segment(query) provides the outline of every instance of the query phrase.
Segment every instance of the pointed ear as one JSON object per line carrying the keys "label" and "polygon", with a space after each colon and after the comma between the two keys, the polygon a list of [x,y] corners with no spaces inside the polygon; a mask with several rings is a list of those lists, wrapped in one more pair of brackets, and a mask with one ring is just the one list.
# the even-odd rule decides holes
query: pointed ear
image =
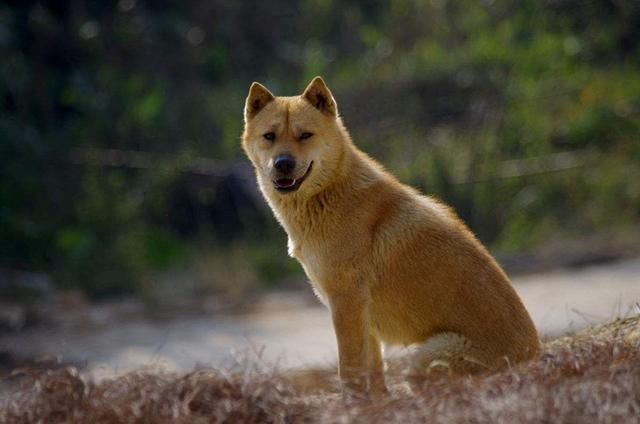
{"label": "pointed ear", "polygon": [[330,91],[321,77],[317,76],[312,80],[301,96],[312,104],[317,109],[326,114],[333,116],[337,116],[337,105]]}
{"label": "pointed ear", "polygon": [[253,82],[251,86],[246,100],[244,114],[245,122],[252,118],[270,102],[275,98],[269,90],[258,82]]}

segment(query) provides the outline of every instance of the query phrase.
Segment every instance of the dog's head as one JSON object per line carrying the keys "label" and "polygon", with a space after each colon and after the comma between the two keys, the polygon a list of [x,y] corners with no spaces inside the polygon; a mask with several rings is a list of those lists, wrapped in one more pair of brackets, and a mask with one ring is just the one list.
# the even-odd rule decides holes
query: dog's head
{"label": "dog's head", "polygon": [[293,193],[304,193],[309,194],[318,191],[331,180],[343,151],[344,131],[338,116],[336,102],[321,77],[315,77],[301,95],[290,97],[276,97],[267,88],[256,82],[251,85],[244,109],[245,126],[242,141],[243,148],[255,168],[260,186],[265,194],[287,195]]}

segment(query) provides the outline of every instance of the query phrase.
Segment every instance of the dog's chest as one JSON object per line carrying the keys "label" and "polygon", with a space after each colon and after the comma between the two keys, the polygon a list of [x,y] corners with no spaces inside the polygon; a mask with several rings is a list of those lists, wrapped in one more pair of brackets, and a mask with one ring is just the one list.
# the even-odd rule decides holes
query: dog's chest
{"label": "dog's chest", "polygon": [[290,256],[295,258],[300,262],[316,293],[322,302],[326,305],[328,304],[328,296],[324,284],[328,278],[326,259],[322,252],[319,248],[308,243],[303,245],[297,243],[291,238],[288,239],[288,252]]}

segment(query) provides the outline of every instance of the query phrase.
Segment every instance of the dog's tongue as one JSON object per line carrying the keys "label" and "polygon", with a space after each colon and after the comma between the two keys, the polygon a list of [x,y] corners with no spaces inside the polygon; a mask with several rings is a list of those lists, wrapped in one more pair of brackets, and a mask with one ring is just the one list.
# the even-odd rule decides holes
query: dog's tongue
{"label": "dog's tongue", "polygon": [[277,179],[275,182],[278,187],[283,188],[287,188],[292,186],[295,184],[295,180],[294,179],[284,178],[280,178],[282,179]]}

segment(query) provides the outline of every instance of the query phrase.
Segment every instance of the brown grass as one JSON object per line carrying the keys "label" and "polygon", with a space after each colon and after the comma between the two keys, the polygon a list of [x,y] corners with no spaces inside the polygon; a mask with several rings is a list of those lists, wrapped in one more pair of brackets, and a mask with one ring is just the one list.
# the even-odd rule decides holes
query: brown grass
{"label": "brown grass", "polygon": [[308,373],[247,372],[240,374],[208,369],[182,374],[151,372],[134,372],[98,383],[86,380],[72,367],[53,370],[21,370],[16,373],[22,377],[21,387],[0,402],[0,422],[16,423],[27,422],[154,423],[243,422],[421,422],[438,423],[495,422],[516,423],[539,422],[638,422],[640,418],[640,319],[636,317],[617,321],[547,343],[543,353],[537,360],[494,374],[470,378],[454,377],[430,377],[419,394],[411,394],[397,376],[390,376],[391,395],[376,400],[358,399],[346,401],[332,388],[332,372],[320,370]]}

